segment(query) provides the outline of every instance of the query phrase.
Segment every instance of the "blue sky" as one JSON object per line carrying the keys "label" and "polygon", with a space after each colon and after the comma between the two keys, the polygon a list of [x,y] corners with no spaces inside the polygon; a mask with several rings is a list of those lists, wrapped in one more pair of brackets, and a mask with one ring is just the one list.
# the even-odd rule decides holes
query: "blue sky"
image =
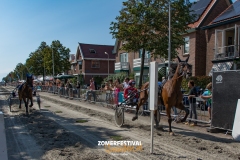
{"label": "blue sky", "polygon": [[59,40],[65,47],[70,48],[72,54],[76,53],[78,42],[84,43],[114,45],[115,40],[113,39],[109,29],[111,20],[113,22],[121,9],[123,0],[0,0],[0,76],[0,81],[11,71],[13,71],[18,63],[24,63],[29,56],[29,54],[37,49],[42,41],[45,41],[49,46],[53,40]]}
{"label": "blue sky", "polygon": [[42,41],[44,41],[50,45],[53,40],[59,40],[65,47],[70,48],[72,54],[76,53],[78,42],[94,44],[99,44],[114,45],[115,41],[109,33],[110,22],[115,20],[115,18],[119,13],[122,6],[122,0],[0,0],[0,77],[0,81],[11,71],[15,69],[15,67],[19,62],[24,63],[29,56],[29,54],[37,49]]}

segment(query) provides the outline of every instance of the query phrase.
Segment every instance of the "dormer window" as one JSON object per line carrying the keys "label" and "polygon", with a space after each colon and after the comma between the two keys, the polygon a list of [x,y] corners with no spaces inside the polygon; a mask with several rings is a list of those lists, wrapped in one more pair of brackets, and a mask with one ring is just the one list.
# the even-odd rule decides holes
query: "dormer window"
{"label": "dormer window", "polygon": [[95,53],[97,52],[93,49],[89,49],[90,53]]}

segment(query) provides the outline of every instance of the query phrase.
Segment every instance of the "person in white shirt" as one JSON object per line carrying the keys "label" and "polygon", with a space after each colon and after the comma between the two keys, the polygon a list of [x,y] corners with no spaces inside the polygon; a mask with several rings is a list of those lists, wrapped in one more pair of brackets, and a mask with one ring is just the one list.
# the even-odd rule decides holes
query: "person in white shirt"
{"label": "person in white shirt", "polygon": [[128,88],[129,84],[129,78],[128,77],[124,79],[123,88],[124,89]]}

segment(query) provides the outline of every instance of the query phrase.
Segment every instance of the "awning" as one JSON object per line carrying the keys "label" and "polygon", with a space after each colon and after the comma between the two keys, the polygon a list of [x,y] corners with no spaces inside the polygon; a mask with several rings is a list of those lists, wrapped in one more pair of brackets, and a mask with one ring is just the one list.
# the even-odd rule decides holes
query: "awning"
{"label": "awning", "polygon": [[60,76],[56,76],[53,78],[58,79],[68,79],[76,77],[72,75],[58,75]]}
{"label": "awning", "polygon": [[216,71],[225,71],[230,70],[233,64],[233,62],[220,62],[222,63],[217,63],[213,64],[213,66],[210,72],[209,71],[209,76],[212,76],[212,73]]}

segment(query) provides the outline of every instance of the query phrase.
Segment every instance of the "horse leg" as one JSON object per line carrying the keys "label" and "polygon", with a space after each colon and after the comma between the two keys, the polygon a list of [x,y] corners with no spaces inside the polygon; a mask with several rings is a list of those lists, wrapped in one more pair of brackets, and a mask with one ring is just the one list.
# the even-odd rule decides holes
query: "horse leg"
{"label": "horse leg", "polygon": [[146,99],[144,98],[140,98],[139,103],[137,104],[135,116],[132,118],[132,121],[136,121],[134,120],[138,119],[138,113],[139,109],[146,101]]}
{"label": "horse leg", "polygon": [[26,98],[23,98],[24,104],[25,102],[26,113],[28,116],[28,99],[26,102]]}
{"label": "horse leg", "polygon": [[181,119],[181,122],[185,122],[189,114],[189,109],[185,107],[182,103],[179,103],[179,104],[175,106],[177,108],[185,111],[185,115],[183,119]]}
{"label": "horse leg", "polygon": [[139,104],[138,106],[138,103],[136,107],[136,111],[135,115],[132,119],[132,121],[136,121],[134,120],[138,119],[138,118]]}
{"label": "horse leg", "polygon": [[33,106],[33,100],[31,96],[30,100],[31,104],[28,106],[31,107]]}
{"label": "horse leg", "polygon": [[154,118],[156,126],[157,127],[159,127],[159,122],[157,120],[157,114],[158,110],[154,110]]}
{"label": "horse leg", "polygon": [[21,107],[22,99],[19,99],[19,109],[21,109]]}
{"label": "horse leg", "polygon": [[167,115],[168,119],[169,129],[169,134],[172,135],[173,135],[173,133],[171,127],[172,120],[171,115],[171,107],[169,105],[165,105]]}

